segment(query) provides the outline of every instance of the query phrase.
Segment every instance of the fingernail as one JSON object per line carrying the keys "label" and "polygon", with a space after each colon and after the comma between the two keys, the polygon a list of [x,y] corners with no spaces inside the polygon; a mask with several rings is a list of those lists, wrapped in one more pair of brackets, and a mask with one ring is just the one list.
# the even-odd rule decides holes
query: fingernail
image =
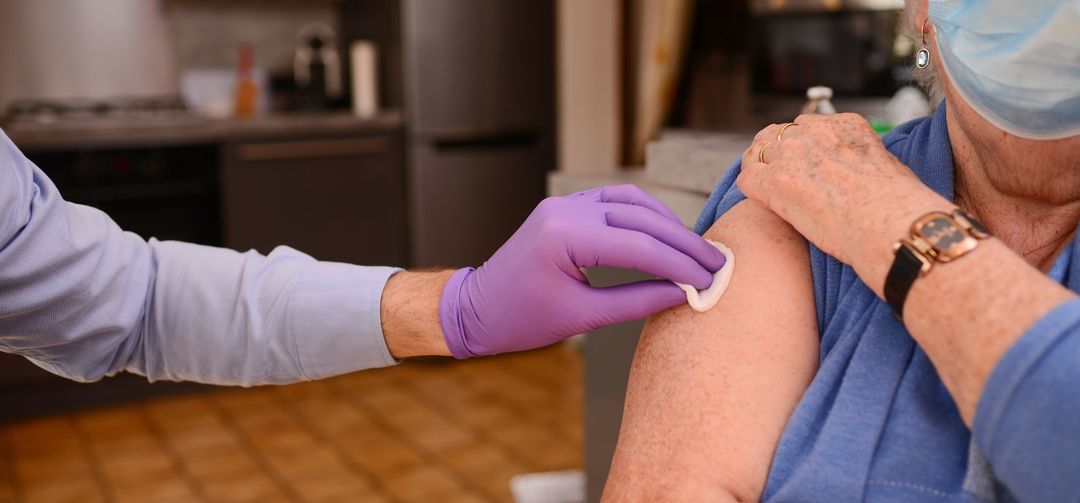
{"label": "fingernail", "polygon": [[671,289],[664,289],[664,296],[658,296],[656,300],[661,309],[665,309],[686,303],[687,299],[686,293],[680,288],[673,284],[669,284]]}
{"label": "fingernail", "polygon": [[713,252],[710,258],[709,264],[706,264],[706,268],[710,273],[714,273],[718,271],[723,268],[726,263],[726,257],[723,253],[716,249],[712,248]]}
{"label": "fingernail", "polygon": [[707,289],[711,284],[713,280],[713,275],[706,270],[702,271],[703,276],[693,283],[692,284],[696,289],[701,290]]}
{"label": "fingernail", "polygon": [[718,250],[716,250],[719,267],[716,269],[719,270],[724,267],[725,263],[726,265],[727,258],[724,254]]}

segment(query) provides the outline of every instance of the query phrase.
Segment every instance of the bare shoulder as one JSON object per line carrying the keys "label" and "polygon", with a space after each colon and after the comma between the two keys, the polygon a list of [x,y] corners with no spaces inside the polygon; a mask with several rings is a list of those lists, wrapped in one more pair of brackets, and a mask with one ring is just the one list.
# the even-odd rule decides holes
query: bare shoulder
{"label": "bare shoulder", "polygon": [[730,247],[739,242],[755,242],[759,240],[766,240],[785,245],[785,251],[797,252],[806,250],[806,240],[786,222],[774,213],[751,200],[744,200],[736,205],[719,219],[713,225],[704,235],[707,239],[725,239],[731,242]]}
{"label": "bare shoulder", "polygon": [[[816,332],[816,315],[813,311],[813,294],[807,242],[791,226],[773,213],[754,202],[748,200],[740,203],[718,220],[703,236],[707,239],[719,241],[731,248],[735,256],[735,269],[728,289],[717,308],[700,314],[682,306],[657,314],[648,320],[639,350],[658,344],[675,328],[681,334],[713,334],[731,340],[733,330],[752,330],[756,332],[776,332],[782,329],[811,329]],[[769,306],[791,310],[790,316],[776,317]]]}
{"label": "bare shoulder", "polygon": [[736,264],[729,287],[716,308],[700,314],[683,305],[648,319],[632,367],[620,437],[606,496],[616,500],[692,499],[724,493],[738,500],[755,500],[761,495],[771,458],[787,420],[817,368],[818,337],[807,242],[792,228],[772,212],[751,201],[744,201],[725,214],[704,236],[722,242],[733,250]]}

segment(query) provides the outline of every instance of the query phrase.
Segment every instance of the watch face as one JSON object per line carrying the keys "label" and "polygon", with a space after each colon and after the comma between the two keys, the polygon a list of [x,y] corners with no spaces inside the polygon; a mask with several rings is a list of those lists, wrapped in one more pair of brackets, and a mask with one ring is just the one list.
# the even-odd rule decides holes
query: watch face
{"label": "watch face", "polygon": [[977,246],[977,241],[961,229],[946,215],[933,215],[928,218],[917,223],[915,233],[931,245],[935,253],[937,261],[947,262],[966,253]]}

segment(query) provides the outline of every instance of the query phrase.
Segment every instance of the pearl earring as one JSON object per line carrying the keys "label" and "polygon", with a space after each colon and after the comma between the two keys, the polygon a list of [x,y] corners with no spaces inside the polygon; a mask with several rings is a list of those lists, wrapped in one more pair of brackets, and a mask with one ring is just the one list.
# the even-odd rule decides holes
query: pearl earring
{"label": "pearl earring", "polygon": [[916,66],[921,69],[925,68],[929,65],[930,57],[930,53],[926,44],[926,25],[928,21],[928,16],[924,21],[922,25],[921,36],[922,34],[922,46],[916,54]]}

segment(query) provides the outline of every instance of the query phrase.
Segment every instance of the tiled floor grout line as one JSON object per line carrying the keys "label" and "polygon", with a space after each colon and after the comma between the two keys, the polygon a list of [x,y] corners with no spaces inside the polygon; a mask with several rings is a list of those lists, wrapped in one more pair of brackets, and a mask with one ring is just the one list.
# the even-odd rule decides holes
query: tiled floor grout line
{"label": "tiled floor grout line", "polygon": [[148,403],[142,403],[138,409],[144,424],[157,444],[164,450],[176,469],[194,492],[199,501],[207,502],[211,501],[209,497],[201,483],[189,470],[182,457],[166,439],[164,432],[160,426],[149,411]]}
{"label": "tiled floor grout line", "polygon": [[[439,466],[443,471],[447,471],[468,488],[490,501],[498,502],[499,500],[489,495],[483,488],[476,485],[464,474],[460,474],[451,467],[447,466],[435,457],[434,453],[428,451],[425,447],[414,441],[407,435],[401,435],[380,417],[356,406],[352,400],[348,400],[343,396],[338,396],[339,390],[332,389],[336,396],[343,399],[351,407],[356,409],[380,428],[384,432],[408,444],[413,451],[421,454],[423,460],[431,466]],[[398,378],[389,381],[402,389],[402,384]]]}
{"label": "tiled floor grout line", "polygon": [[440,404],[427,398],[412,386],[404,383],[398,383],[400,387],[403,387],[412,397],[422,401],[447,417],[457,420],[457,424],[469,430],[488,445],[493,446],[514,461],[531,470],[533,466],[532,462],[521,456],[515,451],[511,449],[487,434],[483,428],[462,421],[461,417],[448,408],[444,407]]}
{"label": "tiled floor grout line", "polygon": [[[366,482],[372,496],[399,503],[398,489],[419,495],[424,484],[449,476],[464,496],[487,502],[500,502],[509,489],[509,475],[568,466],[581,447],[577,428],[579,390],[575,381],[577,361],[568,354],[550,353],[492,365],[450,366],[439,369],[419,367],[356,380],[330,381],[310,389],[296,389],[298,393],[271,391],[259,398],[273,418],[252,417],[244,408],[250,401],[233,402],[213,391],[198,398],[206,408],[192,414],[218,419],[214,428],[232,437],[240,451],[250,458],[263,481],[261,488],[277,491],[289,501],[301,501],[307,495],[292,483],[290,464],[277,456],[276,442],[264,445],[262,437],[275,431],[258,425],[287,424],[293,440],[304,434],[319,446],[318,460],[332,463],[336,477],[331,480],[356,484]],[[76,440],[60,454],[88,462],[94,485],[107,503],[126,496],[125,488],[111,483],[115,474],[108,463],[123,453],[113,453],[104,438],[94,438],[97,423],[77,414],[59,415],[55,432],[67,427]],[[200,465],[185,456],[184,444],[171,433],[170,423],[145,401],[135,408],[138,418],[162,453],[169,459],[173,473],[186,483],[192,501],[209,502],[215,486],[198,476]],[[364,424],[375,435],[392,437],[394,452],[410,457],[390,456],[406,464],[379,464],[367,469],[367,460],[336,439],[337,428]],[[19,479],[16,431],[0,425],[0,456],[11,461],[0,467],[0,480],[8,474],[12,501],[23,503],[38,487]],[[321,398],[342,416],[325,417],[318,412]],[[362,389],[381,390],[378,398],[358,400]],[[399,421],[392,408],[399,403],[410,413]],[[304,399],[312,399],[307,408],[294,406]],[[415,432],[403,428],[404,424],[416,424]],[[411,479],[421,486],[402,485]],[[378,403],[392,410],[374,409]],[[418,478],[427,473],[432,479]]]}
{"label": "tiled floor grout line", "polygon": [[479,438],[483,440],[488,444],[493,446],[503,453],[507,455],[512,459],[527,467],[533,464],[487,434],[484,429],[465,422],[451,409],[444,407],[440,404],[425,397],[411,386],[405,386],[406,389],[413,397],[421,400],[439,412],[458,421],[458,425],[463,427],[469,430]]}
{"label": "tiled floor grout line", "polygon": [[8,429],[0,430],[0,456],[3,456],[6,461],[5,466],[8,478],[9,478],[13,497],[16,502],[23,502],[27,500],[16,470],[16,459],[14,450],[11,446],[11,441],[10,437],[12,434]]}
{"label": "tiled floor grout line", "polygon": [[[540,379],[536,377],[540,374],[534,374],[530,372],[524,372],[517,370],[517,366],[512,365],[507,367],[514,369],[510,371],[518,378],[523,378],[527,380],[534,379],[532,380],[543,381],[541,385],[549,391],[553,391],[557,393],[561,392],[561,386],[551,381],[546,380],[546,378]],[[579,443],[576,439],[570,438],[563,433],[560,428],[548,428],[557,436],[561,439],[575,445]],[[517,413],[518,406],[512,409],[517,417],[522,418],[522,415]],[[546,425],[550,427],[555,425],[545,422]]]}
{"label": "tiled floor grout line", "polygon": [[[427,462],[429,466],[439,467],[442,471],[447,472],[475,493],[480,495],[489,501],[498,502],[499,500],[489,495],[480,487],[475,484],[467,477],[441,462],[434,454],[418,443],[413,440],[407,435],[399,435],[389,424],[376,414],[372,414],[363,408],[358,407],[353,400],[348,400],[344,393],[331,386],[331,391],[335,397],[339,398],[362,414],[386,433],[406,443],[415,452],[419,453],[423,461]],[[403,387],[399,379],[393,379],[389,381],[399,388],[408,391],[407,387]]]}
{"label": "tiled floor grout line", "polygon": [[380,478],[368,472],[352,460],[347,451],[340,447],[334,439],[324,433],[309,420],[301,414],[297,412],[277,393],[270,393],[274,402],[282,407],[288,415],[301,425],[304,430],[313,435],[321,442],[332,450],[336,458],[340,461],[352,472],[367,481],[377,494],[392,500],[395,499],[385,486]]}
{"label": "tiled floor grout line", "polygon": [[237,440],[240,445],[252,458],[254,462],[275,485],[279,489],[283,492],[289,500],[296,502],[302,502],[303,498],[285,479],[283,475],[267,461],[260,451],[256,448],[249,435],[239,427],[233,423],[232,418],[226,410],[216,401],[214,393],[206,396],[207,407],[221,420],[222,426],[230,432]]}
{"label": "tiled floor grout line", "polygon": [[[517,377],[529,381],[534,381],[540,386],[549,391],[559,394],[563,393],[566,386],[564,383],[550,379],[544,372],[536,372],[524,370],[521,365],[509,365],[501,370],[514,374]],[[583,376],[579,376],[580,381],[578,385],[580,389],[584,388]],[[564,439],[573,442],[573,439]],[[585,406],[582,403],[578,405]]]}
{"label": "tiled floor grout line", "polygon": [[90,446],[90,440],[87,434],[82,428],[75,416],[70,415],[65,417],[70,427],[76,436],[79,448],[89,465],[94,478],[106,502],[112,502],[116,501],[116,497],[102,470],[102,460],[95,454]]}
{"label": "tiled floor grout line", "polygon": [[[513,417],[521,423],[537,425],[528,415],[521,411],[522,407],[515,403],[511,402],[507,402],[500,397],[498,401],[503,404]],[[548,430],[562,440],[576,445],[578,443],[575,439],[569,438],[556,428],[551,427],[554,425],[544,421],[543,425]]]}

